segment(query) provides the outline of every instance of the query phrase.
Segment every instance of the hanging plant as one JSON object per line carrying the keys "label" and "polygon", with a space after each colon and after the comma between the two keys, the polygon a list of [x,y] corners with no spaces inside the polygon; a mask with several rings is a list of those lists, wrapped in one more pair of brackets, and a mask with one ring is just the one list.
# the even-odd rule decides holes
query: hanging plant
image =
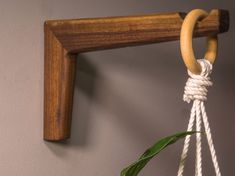
{"label": "hanging plant", "polygon": [[139,173],[154,156],[155,156],[168,146],[187,136],[187,135],[191,135],[197,132],[193,131],[190,131],[192,132],[183,132],[175,134],[176,135],[169,136],[160,140],[153,145],[144,152],[139,159],[132,164],[121,171],[121,176],[137,176]]}

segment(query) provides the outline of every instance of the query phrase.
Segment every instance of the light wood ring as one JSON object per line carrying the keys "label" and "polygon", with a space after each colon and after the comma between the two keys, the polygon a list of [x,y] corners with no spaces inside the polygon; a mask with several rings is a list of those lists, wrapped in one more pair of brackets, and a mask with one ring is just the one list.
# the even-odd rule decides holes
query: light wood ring
{"label": "light wood ring", "polygon": [[[208,14],[206,11],[199,9],[195,9],[188,13],[183,22],[181,30],[180,39],[181,52],[184,62],[186,66],[192,73],[196,74],[200,74],[201,72],[201,67],[200,65],[195,58],[195,57],[192,44],[193,34],[194,28],[198,20],[202,20],[204,18],[208,16]],[[217,54],[217,46],[218,44],[217,35],[211,35],[213,36],[208,36],[207,41],[207,49],[205,54],[204,59],[206,59],[212,64],[213,64],[216,58]]]}

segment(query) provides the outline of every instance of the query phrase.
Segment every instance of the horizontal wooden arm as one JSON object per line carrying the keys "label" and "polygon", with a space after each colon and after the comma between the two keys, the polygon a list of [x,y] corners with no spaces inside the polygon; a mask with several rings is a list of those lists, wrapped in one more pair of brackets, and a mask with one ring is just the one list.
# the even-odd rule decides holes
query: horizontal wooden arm
{"label": "horizontal wooden arm", "polygon": [[[94,18],[69,20],[54,20],[46,21],[44,26],[45,38],[45,62],[44,75],[44,140],[57,141],[66,139],[70,137],[71,121],[73,101],[73,95],[76,66],[76,54],[83,52],[123,47],[170,41],[179,39],[182,22],[186,14],[177,12],[175,13],[167,13],[139,16],[117,17]],[[212,10],[208,16],[196,25],[194,37],[206,36],[226,32],[229,28],[229,13],[225,10]]]}
{"label": "horizontal wooden arm", "polygon": [[[178,40],[179,38],[182,22],[186,14],[179,12],[174,13],[170,13],[156,14],[141,16],[117,17],[95,18],[71,20],[58,20],[46,21],[45,24],[46,28],[52,31],[55,36],[61,43],[66,50],[71,53],[77,53],[89,51],[100,50],[112,48],[116,48],[134,45],[139,45],[158,42]],[[195,30],[195,37],[206,36],[213,34],[222,33],[227,31],[229,26],[228,17],[228,12],[224,10],[212,10],[207,18],[199,22]]]}

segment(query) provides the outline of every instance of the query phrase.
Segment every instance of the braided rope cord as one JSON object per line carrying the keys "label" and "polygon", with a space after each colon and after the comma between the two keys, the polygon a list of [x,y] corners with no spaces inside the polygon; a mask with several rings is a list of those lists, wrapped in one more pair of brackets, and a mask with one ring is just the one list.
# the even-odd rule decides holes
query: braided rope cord
{"label": "braided rope cord", "polygon": [[[205,59],[199,59],[198,61],[201,66],[202,70],[201,75],[196,75],[188,71],[189,77],[186,83],[183,100],[189,103],[193,101],[190,117],[188,125],[187,131],[192,131],[195,123],[196,123],[196,131],[202,131],[202,125],[204,125],[206,135],[210,151],[213,164],[215,170],[216,176],[221,176],[221,174],[214,146],[211,132],[209,124],[208,117],[206,113],[205,106],[204,102],[207,100],[207,87],[212,86],[212,82],[209,76],[212,70],[212,66],[210,62]],[[201,133],[196,133],[196,151],[195,172],[195,176],[202,176],[202,138]],[[183,176],[186,158],[187,158],[190,142],[190,136],[186,136],[180,162],[177,176]]]}

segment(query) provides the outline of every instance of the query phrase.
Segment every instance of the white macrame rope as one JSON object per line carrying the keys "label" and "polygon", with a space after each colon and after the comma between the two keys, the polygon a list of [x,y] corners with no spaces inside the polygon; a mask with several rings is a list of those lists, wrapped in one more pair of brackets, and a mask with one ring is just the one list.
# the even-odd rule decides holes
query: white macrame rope
{"label": "white macrame rope", "polygon": [[[189,103],[193,100],[193,105],[192,107],[187,131],[192,131],[196,120],[196,131],[202,131],[202,122],[203,122],[207,139],[211,154],[212,160],[215,170],[216,176],[221,176],[216,154],[213,142],[210,128],[206,112],[204,103],[207,99],[207,87],[212,86],[212,83],[209,76],[212,70],[212,66],[209,61],[203,59],[197,60],[201,66],[202,70],[201,75],[196,75],[188,71],[189,77],[186,84],[184,92],[183,100]],[[196,151],[195,172],[195,176],[202,176],[202,134],[197,132],[196,137]],[[188,152],[190,143],[190,136],[186,136],[182,153],[178,172],[177,176],[183,176],[184,169],[185,165],[185,161],[187,157]]]}

